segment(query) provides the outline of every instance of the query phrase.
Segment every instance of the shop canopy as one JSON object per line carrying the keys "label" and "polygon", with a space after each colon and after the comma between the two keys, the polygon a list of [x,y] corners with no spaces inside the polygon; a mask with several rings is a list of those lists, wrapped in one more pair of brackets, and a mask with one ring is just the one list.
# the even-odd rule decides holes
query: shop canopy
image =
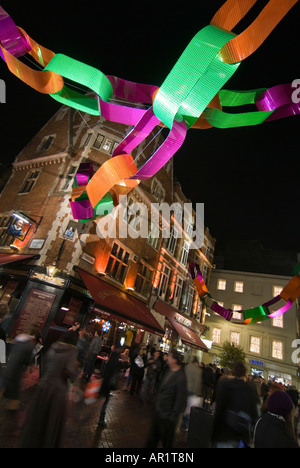
{"label": "shop canopy", "polygon": [[89,291],[98,307],[106,313],[105,315],[109,318],[134,325],[151,333],[154,333],[162,336],[165,332],[146,305],[145,303],[98,278],[79,268],[75,268],[80,276],[86,287]]}
{"label": "shop canopy", "polygon": [[28,255],[12,254],[0,253],[0,265],[8,264],[11,263],[24,260],[28,260],[37,257],[34,255]]}
{"label": "shop canopy", "polygon": [[154,310],[165,316],[173,327],[181,337],[182,342],[189,346],[199,349],[203,351],[208,351],[207,347],[192,328],[200,329],[199,330],[202,334],[206,327],[202,324],[198,324],[194,321],[180,314],[171,306],[159,300],[154,306]]}

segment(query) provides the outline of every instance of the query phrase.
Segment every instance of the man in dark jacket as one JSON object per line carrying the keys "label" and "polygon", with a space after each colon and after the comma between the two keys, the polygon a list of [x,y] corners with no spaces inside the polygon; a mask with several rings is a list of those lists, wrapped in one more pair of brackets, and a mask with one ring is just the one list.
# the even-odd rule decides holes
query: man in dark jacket
{"label": "man in dark jacket", "polygon": [[242,363],[237,363],[233,371],[234,378],[227,378],[219,382],[216,391],[216,408],[214,420],[212,439],[217,445],[218,448],[237,448],[238,444],[241,440],[249,444],[252,430],[258,416],[258,410],[256,400],[256,395],[254,389],[246,382],[246,366]]}
{"label": "man in dark jacket", "polygon": [[171,351],[168,356],[168,364],[169,368],[160,384],[156,397],[155,410],[154,418],[150,430],[146,444],[146,448],[156,448],[160,440],[165,449],[173,447],[173,441],[175,434],[177,423],[180,415],[185,409],[187,401],[187,381],[184,369],[181,363],[181,355],[176,351]]}
{"label": "man in dark jacket", "polygon": [[121,370],[122,365],[120,361],[121,348],[115,348],[110,357],[104,372],[103,376],[103,380],[100,393],[100,397],[104,397],[105,399],[103,403],[98,423],[98,426],[106,427],[105,418],[107,408],[111,395],[111,391],[117,389],[119,377]]}

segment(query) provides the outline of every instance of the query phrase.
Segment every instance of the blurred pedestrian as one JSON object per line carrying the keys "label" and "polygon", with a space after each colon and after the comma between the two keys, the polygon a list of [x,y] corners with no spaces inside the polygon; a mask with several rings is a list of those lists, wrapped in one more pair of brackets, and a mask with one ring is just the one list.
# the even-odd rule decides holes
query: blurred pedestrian
{"label": "blurred pedestrian", "polygon": [[84,329],[79,332],[79,338],[76,345],[77,349],[77,359],[81,368],[83,368],[84,364],[88,351],[90,342],[89,339],[89,335],[86,329]]}
{"label": "blurred pedestrian", "polygon": [[101,350],[103,341],[102,340],[100,331],[96,330],[94,334],[94,336],[90,344],[84,365],[83,371],[82,380],[86,382],[89,382],[94,371],[96,361],[97,357]]}
{"label": "blurred pedestrian", "polygon": [[216,380],[214,370],[212,364],[210,364],[203,367],[203,372],[202,379],[203,387],[202,391],[204,400],[208,401],[211,403],[213,399],[214,390],[216,382]]}
{"label": "blurred pedestrian", "polygon": [[141,387],[144,376],[145,366],[147,360],[146,355],[146,348],[143,344],[142,346],[136,349],[133,354],[131,359],[130,372],[131,379],[130,394],[133,395],[136,393],[138,394]]}
{"label": "blurred pedestrian", "polygon": [[5,303],[1,303],[0,301],[0,340],[6,341],[6,333],[5,320],[7,316],[9,313],[9,308],[7,304]]}
{"label": "blurred pedestrian", "polygon": [[164,449],[172,448],[177,424],[180,416],[183,412],[186,406],[187,398],[187,381],[182,362],[182,357],[176,350],[169,352],[168,359],[168,365],[169,369],[165,374],[163,379],[160,384],[156,397],[154,416],[146,444],[146,448],[156,448],[161,440]]}
{"label": "blurred pedestrian", "polygon": [[223,380],[218,383],[216,394],[216,402],[214,421],[213,426],[212,439],[216,444],[218,448],[237,448],[238,444],[241,440],[247,444],[250,443],[253,428],[258,416],[256,400],[256,394],[252,387],[247,383],[246,372],[246,366],[242,363],[236,363],[233,370],[233,378]]}
{"label": "blurred pedestrian", "polygon": [[146,365],[146,375],[144,380],[142,389],[141,394],[141,401],[144,402],[147,398],[147,401],[151,401],[155,391],[158,378],[160,372],[162,367],[162,362],[160,358],[160,351],[154,351],[153,355],[148,361]]}
{"label": "blurred pedestrian", "polygon": [[7,304],[5,303],[1,303],[0,301],[0,369],[2,368],[2,364],[6,364],[6,329],[4,326],[5,318],[9,312],[9,309]]}
{"label": "blurred pedestrian", "polygon": [[14,342],[10,357],[2,373],[0,381],[0,396],[3,396],[9,400],[8,409],[13,410],[18,410],[19,407],[20,393],[23,375],[26,369],[31,363],[33,360],[33,352],[40,338],[40,332],[38,326],[33,324],[28,327],[25,334],[20,334],[16,336]]}
{"label": "blurred pedestrian", "polygon": [[103,380],[100,393],[100,399],[101,397],[105,398],[101,410],[100,417],[98,422],[98,426],[106,427],[105,418],[106,412],[109,401],[112,395],[110,391],[117,390],[122,364],[120,357],[123,348],[115,348],[112,353],[106,366],[103,376]]}
{"label": "blurred pedestrian", "polygon": [[187,405],[183,419],[182,424],[182,430],[188,430],[189,426],[189,420],[191,408],[192,406],[196,406],[194,402],[198,402],[198,406],[203,406],[199,403],[203,403],[202,392],[202,370],[199,365],[198,358],[194,357],[193,361],[187,365],[184,368],[187,379],[187,384],[188,396]]}
{"label": "blurred pedestrian", "polygon": [[257,422],[254,431],[254,448],[299,448],[294,428],[294,416],[295,406],[290,396],[285,391],[277,390],[270,395],[267,404],[267,411]]}
{"label": "blurred pedestrian", "polygon": [[80,327],[81,326],[79,322],[75,322],[71,328],[69,328],[68,333],[73,337],[73,341],[72,344],[76,345],[79,339],[80,335],[79,331]]}
{"label": "blurred pedestrian", "polygon": [[73,344],[73,336],[67,333],[58,341],[52,345],[46,355],[45,371],[36,395],[28,412],[21,441],[21,448],[61,448],[65,424],[65,420],[69,380],[73,383],[78,375],[79,370],[78,365],[76,348]]}

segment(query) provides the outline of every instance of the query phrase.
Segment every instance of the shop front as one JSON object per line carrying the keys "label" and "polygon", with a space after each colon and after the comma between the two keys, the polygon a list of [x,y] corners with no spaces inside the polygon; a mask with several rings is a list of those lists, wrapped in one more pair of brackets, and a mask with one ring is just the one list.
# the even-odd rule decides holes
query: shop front
{"label": "shop front", "polygon": [[164,352],[168,352],[171,347],[175,347],[178,351],[182,353],[186,362],[189,362],[192,356],[196,355],[200,361],[202,357],[202,352],[207,352],[208,348],[198,335],[201,336],[206,328],[205,325],[199,323],[180,314],[171,306],[162,301],[157,301],[154,306],[154,310],[165,317],[166,319],[165,335],[161,341],[161,348]]}
{"label": "shop front", "polygon": [[164,335],[164,329],[158,322],[145,303],[101,279],[96,277],[82,269],[77,267],[76,270],[92,297],[95,304],[91,311],[89,322],[90,325],[94,323],[101,327],[104,337],[104,345],[109,347],[110,345],[130,347],[134,344],[139,344],[144,342],[144,336],[145,332],[163,337]]}

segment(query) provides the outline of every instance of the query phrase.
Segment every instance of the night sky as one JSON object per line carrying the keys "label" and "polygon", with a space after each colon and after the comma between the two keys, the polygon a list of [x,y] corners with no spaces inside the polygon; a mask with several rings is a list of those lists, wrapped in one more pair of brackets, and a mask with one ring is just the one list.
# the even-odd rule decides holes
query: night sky
{"label": "night sky", "polygon": [[[194,203],[205,202],[205,222],[221,248],[228,239],[260,239],[266,248],[289,249],[300,251],[299,228],[299,135],[300,115],[257,126],[232,129],[189,130],[185,143],[174,157],[175,175],[181,183],[184,192]],[[12,17],[17,25],[22,27],[35,41],[57,53],[63,53],[101,70],[104,74],[117,76],[132,81],[160,86],[194,35],[209,23],[214,14],[222,4],[224,0],[198,0],[198,8],[185,2],[168,1],[148,3],[137,1],[117,3],[90,0],[29,2],[22,0],[0,0],[0,4]],[[235,74],[226,85],[226,89],[246,90],[258,88],[266,88],[300,79],[299,54],[299,2],[282,21],[259,49],[243,62]],[[6,103],[0,105],[1,132],[0,153],[2,163],[11,163],[22,149],[58,109],[60,105],[50,97],[38,93],[13,76],[2,61],[0,65],[0,78],[6,82]],[[233,32],[240,33],[256,15],[254,10]],[[267,1],[257,1],[257,6],[261,8]]]}

